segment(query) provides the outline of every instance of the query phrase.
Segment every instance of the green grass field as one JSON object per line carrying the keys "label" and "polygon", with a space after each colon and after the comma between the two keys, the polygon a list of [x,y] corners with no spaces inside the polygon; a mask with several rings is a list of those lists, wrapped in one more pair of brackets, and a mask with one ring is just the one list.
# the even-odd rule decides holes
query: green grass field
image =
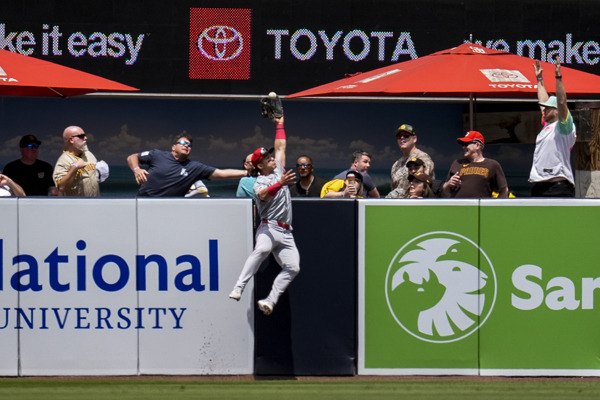
{"label": "green grass field", "polygon": [[0,400],[42,399],[47,400],[85,400],[108,399],[129,400],[166,399],[171,400],[194,399],[261,400],[286,400],[305,399],[318,400],[345,399],[375,400],[390,399],[511,399],[543,400],[552,399],[600,399],[600,380],[594,379],[465,379],[411,379],[359,380],[349,379],[321,380],[317,379],[295,380],[218,381],[189,378],[184,379],[170,378],[94,379],[78,378],[74,379],[58,378],[47,379],[17,378],[0,378]]}

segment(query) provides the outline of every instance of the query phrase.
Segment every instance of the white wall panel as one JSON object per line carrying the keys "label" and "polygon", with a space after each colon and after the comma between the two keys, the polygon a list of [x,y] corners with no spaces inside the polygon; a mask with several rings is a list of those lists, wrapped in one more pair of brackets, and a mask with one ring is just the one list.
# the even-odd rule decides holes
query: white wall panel
{"label": "white wall panel", "polygon": [[10,288],[10,279],[14,272],[12,265],[12,259],[17,253],[17,198],[0,198],[0,355],[0,375],[7,376],[16,376],[18,373],[18,329],[16,329],[16,321],[14,317],[14,309],[18,307],[18,293]]}
{"label": "white wall panel", "polygon": [[21,282],[26,287],[20,293],[20,306],[26,319],[21,318],[21,375],[116,375],[137,373],[137,349],[138,331],[135,320],[137,304],[135,281],[136,229],[135,199],[80,199],[52,198],[48,199],[21,199],[19,205],[19,243]]}
{"label": "white wall panel", "polygon": [[[246,259],[252,249],[252,207],[249,199],[138,199],[138,254],[148,260],[154,255],[156,262],[148,262],[145,279],[146,289],[139,291],[139,306],[145,314],[151,311],[152,317],[140,331],[140,374],[249,374],[253,372],[253,356],[254,346],[253,331],[252,284],[248,285],[240,303],[227,298]],[[158,279],[158,262],[167,265],[168,274]],[[160,288],[159,281],[168,286]]]}

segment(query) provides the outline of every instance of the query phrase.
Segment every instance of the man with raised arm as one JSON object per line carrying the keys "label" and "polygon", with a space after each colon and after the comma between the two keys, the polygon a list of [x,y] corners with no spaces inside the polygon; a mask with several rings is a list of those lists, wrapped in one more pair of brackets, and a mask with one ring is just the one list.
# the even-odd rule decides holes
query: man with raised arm
{"label": "man with raised arm", "polygon": [[[132,171],[137,183],[141,186],[138,192],[138,196],[155,197],[184,197],[190,188],[196,181],[204,179],[212,180],[241,178],[247,176],[248,171],[239,169],[220,169],[189,159],[192,148],[192,136],[184,132],[175,137],[170,152],[156,149],[128,155],[127,162],[129,167]],[[144,169],[140,165],[147,165],[149,169]]]}
{"label": "man with raised arm", "polygon": [[258,307],[266,316],[271,314],[280,297],[299,272],[299,254],[292,233],[292,209],[290,192],[287,186],[295,182],[295,174],[292,169],[285,171],[286,146],[286,137],[284,127],[284,116],[271,118],[276,125],[276,133],[274,145],[274,157],[267,148],[262,147],[255,150],[252,155],[252,165],[260,171],[253,188],[255,195],[257,209],[261,222],[256,233],[256,243],[253,251],[246,261],[239,277],[229,297],[239,302],[245,286],[258,270],[261,264],[268,256],[272,252],[282,269],[275,279],[268,297],[258,301]]}
{"label": "man with raised arm", "polygon": [[534,67],[537,80],[537,92],[538,100],[542,113],[543,128],[537,136],[532,166],[528,182],[533,182],[532,197],[575,197],[574,178],[570,162],[570,153],[576,141],[576,129],[571,115],[568,109],[566,91],[562,81],[560,63],[557,57],[555,69],[556,89],[556,96],[550,96],[545,87],[542,74],[543,70],[539,61],[535,63]]}

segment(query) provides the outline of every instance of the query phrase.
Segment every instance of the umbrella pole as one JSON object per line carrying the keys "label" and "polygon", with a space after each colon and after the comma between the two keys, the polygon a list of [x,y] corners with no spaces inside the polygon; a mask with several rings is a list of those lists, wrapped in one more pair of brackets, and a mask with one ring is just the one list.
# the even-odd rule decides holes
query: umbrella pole
{"label": "umbrella pole", "polygon": [[471,93],[469,95],[469,123],[470,131],[474,130],[474,119],[473,121],[474,115],[474,95],[475,94]]}

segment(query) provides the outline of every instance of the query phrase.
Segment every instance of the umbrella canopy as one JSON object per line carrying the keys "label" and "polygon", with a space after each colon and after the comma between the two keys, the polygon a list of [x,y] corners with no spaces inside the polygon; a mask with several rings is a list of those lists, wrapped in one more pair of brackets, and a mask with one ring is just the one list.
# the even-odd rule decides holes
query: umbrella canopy
{"label": "umbrella canopy", "polygon": [[66,97],[95,92],[134,91],[138,89],[87,73],[46,61],[0,49],[0,96],[35,96]]}
{"label": "umbrella canopy", "polygon": [[[537,82],[534,70],[534,61],[529,58],[491,49],[472,43],[466,43],[456,47],[412,60],[391,65],[286,96],[286,98],[318,96],[413,96],[452,97],[477,95],[481,97],[527,97],[536,98]],[[568,97],[600,94],[600,76],[587,73],[568,68],[560,67]],[[542,66],[546,89],[551,92],[555,91],[555,64],[543,62]]]}

